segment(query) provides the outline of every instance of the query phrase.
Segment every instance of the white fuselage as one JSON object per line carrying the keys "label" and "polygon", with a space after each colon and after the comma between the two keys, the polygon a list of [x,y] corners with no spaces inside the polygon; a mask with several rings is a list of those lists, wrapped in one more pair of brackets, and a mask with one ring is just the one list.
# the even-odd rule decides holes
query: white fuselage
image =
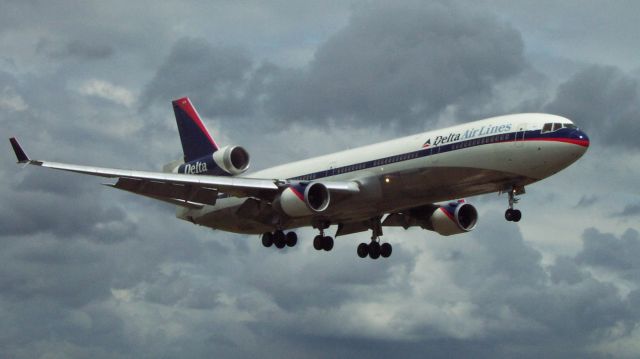
{"label": "white fuselage", "polygon": [[[330,223],[345,223],[364,220],[383,214],[432,203],[509,189],[515,186],[525,186],[555,174],[581,157],[587,149],[588,139],[577,136],[575,128],[542,133],[543,126],[550,123],[573,124],[570,120],[559,116],[544,114],[518,114],[497,117],[396,139],[282,165],[245,175],[250,178],[284,178],[296,181],[354,181],[361,185],[363,193],[353,200],[346,200],[331,214]],[[177,216],[205,226],[241,233],[260,233],[273,230],[273,224],[249,220],[238,215],[238,209],[247,199],[221,196],[215,206],[206,206],[200,209],[178,209]],[[293,228],[312,224],[313,216],[297,218],[279,218],[278,227]]]}

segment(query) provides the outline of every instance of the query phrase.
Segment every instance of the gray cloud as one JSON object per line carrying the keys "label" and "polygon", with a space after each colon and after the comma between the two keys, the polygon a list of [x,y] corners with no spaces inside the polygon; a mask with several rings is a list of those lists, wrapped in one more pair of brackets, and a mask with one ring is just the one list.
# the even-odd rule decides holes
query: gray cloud
{"label": "gray cloud", "polygon": [[630,204],[625,206],[623,210],[620,212],[616,214],[621,217],[625,217],[636,216],[640,214],[640,204]]}
{"label": "gray cloud", "polygon": [[603,233],[594,228],[588,228],[583,235],[583,249],[576,257],[579,262],[595,266],[599,266],[613,270],[623,272],[630,279],[640,283],[640,265],[637,260],[640,253],[640,236],[637,230],[629,229],[619,238],[612,234],[608,233]]}
{"label": "gray cloud", "polygon": [[447,106],[490,97],[494,84],[524,70],[523,45],[518,32],[490,17],[463,12],[456,6],[439,3],[421,4],[413,3],[407,6],[377,5],[354,14],[348,26],[338,32],[318,48],[312,61],[306,69],[286,72],[274,81],[268,105],[276,116],[292,120],[324,120],[333,118],[339,121],[356,121],[360,123],[386,123],[391,120],[406,126],[437,114]]}
{"label": "gray cloud", "polygon": [[112,45],[96,42],[89,42],[81,40],[73,40],[63,44],[56,43],[49,40],[43,39],[38,44],[36,48],[36,52],[41,53],[52,58],[74,58],[78,60],[86,60],[90,61],[95,60],[104,60],[110,58],[114,53],[114,49]]}
{"label": "gray cloud", "polygon": [[246,80],[247,75],[251,75],[252,61],[244,51],[238,49],[217,47],[212,46],[202,39],[184,38],[176,42],[168,56],[158,70],[155,76],[146,87],[141,97],[141,107],[146,108],[153,102],[158,101],[163,104],[173,99],[184,96],[190,96],[208,115],[232,115],[237,116],[249,113],[253,110],[251,103],[246,102],[246,88],[249,84]]}
{"label": "gray cloud", "polygon": [[596,195],[583,195],[575,206],[575,208],[582,208],[589,207],[593,205],[599,201],[601,199]]}

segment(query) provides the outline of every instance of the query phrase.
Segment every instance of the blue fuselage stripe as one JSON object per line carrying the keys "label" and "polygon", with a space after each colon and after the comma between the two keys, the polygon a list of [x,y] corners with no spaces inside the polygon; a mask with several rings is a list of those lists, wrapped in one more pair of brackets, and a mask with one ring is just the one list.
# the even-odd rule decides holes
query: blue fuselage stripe
{"label": "blue fuselage stripe", "polygon": [[530,131],[518,131],[509,133],[486,136],[453,143],[435,146],[401,154],[372,160],[329,169],[290,178],[287,180],[298,181],[310,181],[343,174],[410,160],[464,149],[483,145],[521,141],[544,140],[568,138],[568,130],[560,130],[541,134],[541,130],[534,130]]}

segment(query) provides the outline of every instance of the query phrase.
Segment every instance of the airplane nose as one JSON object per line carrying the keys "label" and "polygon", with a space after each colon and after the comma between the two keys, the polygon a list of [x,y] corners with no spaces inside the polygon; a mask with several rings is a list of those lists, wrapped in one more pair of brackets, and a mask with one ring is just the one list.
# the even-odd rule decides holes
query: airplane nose
{"label": "airplane nose", "polygon": [[573,131],[572,131],[570,135],[570,140],[571,138],[572,142],[585,148],[585,150],[589,147],[590,143],[589,137],[588,137],[586,133],[581,130],[577,129]]}

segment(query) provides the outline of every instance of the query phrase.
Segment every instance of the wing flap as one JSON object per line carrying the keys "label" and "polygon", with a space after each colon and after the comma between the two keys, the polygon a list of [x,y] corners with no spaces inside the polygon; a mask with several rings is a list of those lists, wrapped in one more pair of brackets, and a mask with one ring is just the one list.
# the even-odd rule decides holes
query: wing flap
{"label": "wing flap", "polygon": [[189,184],[173,183],[127,178],[120,178],[112,187],[142,195],[151,196],[157,198],[168,198],[196,203],[215,205],[219,191],[214,188],[187,185]]}

